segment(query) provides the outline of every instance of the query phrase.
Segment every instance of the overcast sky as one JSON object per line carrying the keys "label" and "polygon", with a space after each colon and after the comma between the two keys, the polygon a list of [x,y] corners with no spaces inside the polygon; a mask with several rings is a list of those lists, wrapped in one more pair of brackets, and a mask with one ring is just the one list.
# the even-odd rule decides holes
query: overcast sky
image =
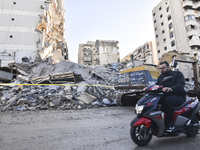
{"label": "overcast sky", "polygon": [[152,12],[153,8],[162,0],[65,0],[65,36],[68,47],[69,53],[69,59],[74,62],[78,63],[78,48],[79,44],[86,43],[87,41],[106,40],[112,40],[119,41],[119,45],[120,59],[124,57],[134,50],[148,41],[155,40],[153,23]]}

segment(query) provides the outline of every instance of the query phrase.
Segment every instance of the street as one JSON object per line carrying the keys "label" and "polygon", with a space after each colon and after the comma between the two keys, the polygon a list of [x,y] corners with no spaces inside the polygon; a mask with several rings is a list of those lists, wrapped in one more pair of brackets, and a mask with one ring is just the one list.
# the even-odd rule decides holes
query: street
{"label": "street", "polygon": [[190,149],[197,150],[200,146],[200,134],[193,138],[182,135],[175,137],[170,137],[160,138],[154,137],[148,146],[140,147],[132,142],[129,132],[131,120],[135,117],[135,114],[132,107],[104,107],[102,108],[75,110],[55,110],[33,111],[15,112],[17,111],[8,111],[0,113],[0,150],[73,150],[142,150],[153,150],[157,149],[162,150],[178,150],[176,149],[186,150]]}

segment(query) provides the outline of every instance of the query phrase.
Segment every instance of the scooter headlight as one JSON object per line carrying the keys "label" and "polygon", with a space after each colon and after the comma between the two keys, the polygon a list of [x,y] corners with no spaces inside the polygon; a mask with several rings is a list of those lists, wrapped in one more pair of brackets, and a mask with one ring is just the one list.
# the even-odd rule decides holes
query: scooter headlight
{"label": "scooter headlight", "polygon": [[137,115],[141,114],[143,110],[145,105],[141,105],[139,106],[136,104],[135,110]]}

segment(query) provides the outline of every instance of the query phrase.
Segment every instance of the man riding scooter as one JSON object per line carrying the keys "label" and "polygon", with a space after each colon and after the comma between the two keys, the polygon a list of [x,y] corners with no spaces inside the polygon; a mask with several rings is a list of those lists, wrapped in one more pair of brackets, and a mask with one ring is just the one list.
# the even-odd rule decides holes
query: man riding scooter
{"label": "man riding scooter", "polygon": [[[184,89],[185,83],[185,79],[183,75],[180,71],[174,71],[170,70],[168,62],[164,61],[159,64],[159,69],[161,73],[160,76],[159,76],[156,84],[159,85],[161,84],[163,87],[162,91],[165,92],[160,102],[162,105],[162,110],[165,112],[166,116],[165,124],[166,126],[166,131],[169,132],[173,132],[174,127],[173,122],[174,109],[184,103],[186,99],[186,92]],[[169,80],[165,81],[161,83],[161,82],[166,76],[170,76],[173,77]]]}

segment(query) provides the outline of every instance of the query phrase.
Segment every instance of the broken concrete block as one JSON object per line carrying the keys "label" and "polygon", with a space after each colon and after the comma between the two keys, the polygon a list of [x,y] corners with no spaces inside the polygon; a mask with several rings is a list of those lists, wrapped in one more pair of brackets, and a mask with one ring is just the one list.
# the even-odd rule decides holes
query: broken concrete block
{"label": "broken concrete block", "polygon": [[37,109],[34,107],[28,107],[27,109],[31,111],[35,111]]}
{"label": "broken concrete block", "polygon": [[87,86],[84,85],[87,83],[83,82],[79,83],[83,85],[79,85],[77,89],[77,93],[80,95],[84,93],[86,91],[87,87]]}
{"label": "broken concrete block", "polygon": [[111,103],[108,99],[104,98],[102,101],[103,103],[107,105]]}
{"label": "broken concrete block", "polygon": [[71,93],[71,87],[69,86],[65,86],[64,91],[67,93]]}
{"label": "broken concrete block", "polygon": [[19,111],[26,111],[27,110],[27,106],[25,105],[22,106],[17,108],[16,110]]}
{"label": "broken concrete block", "polygon": [[56,106],[60,105],[61,99],[55,99],[51,101],[54,105],[55,106]]}
{"label": "broken concrete block", "polygon": [[81,101],[82,101],[87,104],[90,104],[97,98],[93,96],[88,94],[89,93],[84,93],[79,96],[75,98]]}
{"label": "broken concrete block", "polygon": [[54,107],[55,106],[52,101],[51,103],[50,101],[49,105],[50,107]]}

